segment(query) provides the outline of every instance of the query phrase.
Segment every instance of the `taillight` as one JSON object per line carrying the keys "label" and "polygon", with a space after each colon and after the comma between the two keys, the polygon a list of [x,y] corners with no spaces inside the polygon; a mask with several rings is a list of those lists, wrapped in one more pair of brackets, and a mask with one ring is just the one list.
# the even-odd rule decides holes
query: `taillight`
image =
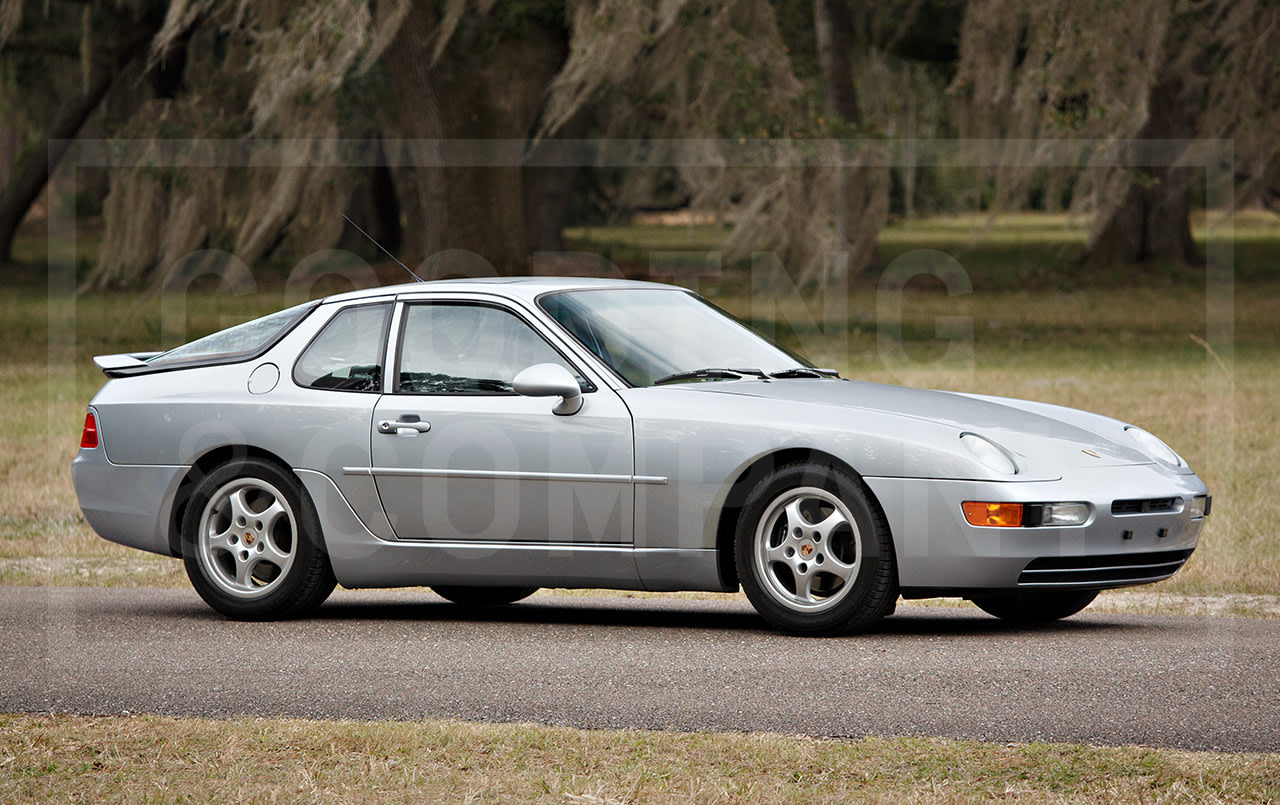
{"label": "taillight", "polygon": [[95,416],[92,412],[88,412],[85,419],[80,448],[97,448],[99,444],[99,439]]}

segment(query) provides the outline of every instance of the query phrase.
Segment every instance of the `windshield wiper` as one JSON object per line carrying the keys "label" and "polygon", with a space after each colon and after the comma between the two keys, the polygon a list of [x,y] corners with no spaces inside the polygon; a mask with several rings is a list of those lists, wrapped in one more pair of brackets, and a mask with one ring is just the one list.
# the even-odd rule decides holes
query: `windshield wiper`
{"label": "windshield wiper", "polygon": [[715,379],[739,379],[748,374],[764,377],[766,373],[757,369],[704,368],[697,370],[673,373],[654,381],[652,385],[656,386],[671,383],[692,380]]}
{"label": "windshield wiper", "polygon": [[838,378],[839,374],[837,370],[806,367],[796,367],[775,372],[769,373],[768,377],[779,379],[806,378],[820,378],[825,377]]}

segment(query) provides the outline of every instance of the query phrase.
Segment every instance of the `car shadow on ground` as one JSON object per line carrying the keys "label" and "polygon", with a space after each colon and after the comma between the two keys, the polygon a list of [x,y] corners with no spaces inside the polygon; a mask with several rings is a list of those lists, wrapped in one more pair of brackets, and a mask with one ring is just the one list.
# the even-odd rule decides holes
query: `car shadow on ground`
{"label": "car shadow on ground", "polygon": [[[692,632],[700,630],[730,631],[780,636],[745,601],[666,598],[589,597],[540,595],[511,605],[488,607],[465,606],[451,603],[423,591],[347,591],[343,590],[311,614],[283,622],[297,626],[367,622],[391,622],[465,626],[506,625],[587,626],[658,629]],[[1086,611],[1069,619],[1031,626],[1007,623],[971,607],[918,606],[906,604],[862,634],[890,638],[989,636],[997,634],[1049,636],[1104,634],[1110,637],[1129,631],[1145,634],[1171,625],[1164,618]],[[164,621],[217,620],[233,623],[197,600],[177,605],[172,601],[131,606],[126,614]]]}
{"label": "car shadow on ground", "polygon": [[[491,607],[472,607],[459,605],[424,596],[422,600],[345,600],[336,597],[307,619],[323,621],[429,621],[433,623],[577,626],[607,626],[637,628],[672,629],[683,631],[709,630],[777,634],[745,602],[659,599],[540,597],[510,605]],[[1114,634],[1119,631],[1148,629],[1153,625],[1128,616],[1083,613],[1070,619],[1031,626],[1008,623],[971,608],[917,607],[905,606],[864,633],[883,637],[950,636],[980,636],[996,634]]]}

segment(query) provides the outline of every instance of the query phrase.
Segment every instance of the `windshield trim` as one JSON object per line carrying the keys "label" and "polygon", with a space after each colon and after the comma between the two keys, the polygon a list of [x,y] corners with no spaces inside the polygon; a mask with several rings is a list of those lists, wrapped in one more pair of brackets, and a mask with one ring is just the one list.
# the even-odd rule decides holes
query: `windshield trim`
{"label": "windshield trim", "polygon": [[600,371],[617,380],[624,388],[655,388],[655,386],[638,386],[627,379],[619,371],[595,354],[545,308],[542,303],[545,298],[569,294],[573,295],[603,292],[631,292],[660,290],[683,293],[732,321],[806,368],[815,368],[815,364],[788,348],[781,345],[757,330],[749,324],[693,290],[676,285],[654,283],[645,285],[569,288],[546,291],[535,296],[533,301],[540,316],[557,329],[575,350],[588,358]]}

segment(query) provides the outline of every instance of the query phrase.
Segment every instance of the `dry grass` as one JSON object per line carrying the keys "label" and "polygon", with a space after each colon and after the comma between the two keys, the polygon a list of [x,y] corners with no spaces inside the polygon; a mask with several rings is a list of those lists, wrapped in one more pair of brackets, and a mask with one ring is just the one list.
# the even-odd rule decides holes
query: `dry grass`
{"label": "dry grass", "polygon": [[380,803],[384,802],[661,803],[903,802],[948,803],[1010,799],[1034,803],[1235,803],[1276,801],[1280,796],[1280,754],[1218,754],[1132,747],[1107,748],[1049,744],[997,744],[917,738],[870,738],[847,741],[760,734],[688,734],[636,731],[586,731],[525,725],[476,725],[453,722],[381,723],[281,720],[214,721],[140,717],[0,716],[0,799],[9,802],[59,801]]}

